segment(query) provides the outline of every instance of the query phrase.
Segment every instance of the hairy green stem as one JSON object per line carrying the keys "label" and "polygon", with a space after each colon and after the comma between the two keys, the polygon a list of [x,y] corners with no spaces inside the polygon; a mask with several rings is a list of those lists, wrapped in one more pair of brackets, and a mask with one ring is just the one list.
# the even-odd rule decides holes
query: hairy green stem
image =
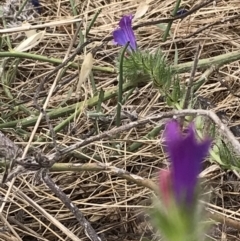
{"label": "hairy green stem", "polygon": [[[222,66],[222,65],[230,63],[234,61],[240,60],[240,50],[236,51],[235,51],[228,53],[205,59],[200,59],[198,63],[198,68],[208,68],[213,65],[217,65]],[[0,58],[5,57],[13,57],[25,59],[32,59],[44,62],[46,62],[54,64],[61,64],[63,60],[62,59],[54,58],[50,58],[46,56],[44,56],[28,53],[12,51],[10,52],[0,52]],[[193,61],[189,62],[183,63],[176,65],[172,65],[172,69],[176,72],[178,73],[182,73],[188,71],[192,68]],[[103,72],[116,73],[116,69],[114,68],[109,67],[93,66],[93,70],[101,71]],[[70,66],[76,69],[80,68],[79,67],[78,63],[70,62]]]}
{"label": "hairy green stem", "polygon": [[[0,58],[5,57],[12,57],[24,59],[31,59],[54,64],[60,64],[64,61],[61,59],[59,59],[45,56],[28,53],[22,52],[18,52],[11,50],[13,51],[7,52],[0,52]],[[93,66],[93,70],[101,71],[104,72],[115,73],[115,69],[110,67]],[[76,69],[80,68],[78,63],[70,62],[69,65],[70,66]]]}
{"label": "hairy green stem", "polygon": [[[56,132],[63,128],[67,124],[71,121],[72,121],[75,115],[80,113],[80,112],[84,106],[92,107],[96,105],[98,102],[98,96],[95,96],[86,101],[84,101],[65,107],[56,109],[51,111],[47,113],[50,119],[52,119],[68,115],[70,114],[70,116],[53,129],[56,131]],[[35,116],[33,117],[29,117],[12,121],[10,122],[2,123],[0,124],[0,128],[7,128],[16,127],[20,122],[22,127],[22,128],[34,125],[38,117],[39,116]],[[110,90],[104,93],[104,101],[108,100],[112,98],[118,94],[116,87],[112,90]],[[139,83],[135,82],[133,83],[128,83],[124,84],[123,89],[123,91],[127,91],[130,89],[135,87]],[[78,107],[77,113],[74,113],[76,108],[77,104],[79,108]]]}

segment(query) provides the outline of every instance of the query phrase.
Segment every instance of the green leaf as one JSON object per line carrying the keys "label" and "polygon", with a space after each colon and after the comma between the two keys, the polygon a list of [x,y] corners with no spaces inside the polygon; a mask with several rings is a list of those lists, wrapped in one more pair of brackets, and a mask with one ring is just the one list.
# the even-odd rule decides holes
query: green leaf
{"label": "green leaf", "polygon": [[143,82],[149,81],[153,81],[154,85],[155,86],[163,90],[162,92],[166,91],[171,85],[171,81],[174,74],[169,65],[164,55],[161,50],[157,50],[155,53],[145,52],[141,52],[137,51],[132,53],[124,59],[123,71],[124,77],[131,81],[139,80],[143,79]]}

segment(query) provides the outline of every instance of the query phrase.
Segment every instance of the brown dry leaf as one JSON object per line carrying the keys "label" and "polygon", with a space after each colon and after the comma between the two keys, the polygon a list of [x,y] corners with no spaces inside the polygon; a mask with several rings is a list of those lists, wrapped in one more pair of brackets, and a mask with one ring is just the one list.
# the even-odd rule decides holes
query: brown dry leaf
{"label": "brown dry leaf", "polygon": [[149,5],[146,1],[144,1],[140,3],[134,16],[133,20],[134,20],[143,16],[148,11]]}
{"label": "brown dry leaf", "polygon": [[79,78],[79,81],[78,81],[76,93],[78,94],[80,89],[82,85],[88,77],[92,69],[93,65],[93,56],[91,52],[86,55],[82,64]]}

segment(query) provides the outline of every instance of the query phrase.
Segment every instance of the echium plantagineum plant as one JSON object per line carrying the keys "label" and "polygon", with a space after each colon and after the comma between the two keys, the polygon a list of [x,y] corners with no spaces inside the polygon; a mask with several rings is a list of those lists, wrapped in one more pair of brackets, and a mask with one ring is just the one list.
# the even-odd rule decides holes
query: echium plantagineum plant
{"label": "echium plantagineum plant", "polygon": [[124,60],[124,64],[123,73],[126,78],[132,81],[142,79],[143,81],[147,81],[152,80],[156,86],[161,87],[165,86],[169,86],[169,82],[171,81],[172,77],[172,72],[169,66],[166,61],[164,56],[161,50],[156,50],[155,53],[151,53],[148,51],[140,51],[137,46],[136,36],[133,30],[132,25],[133,15],[126,15],[121,18],[119,23],[119,27],[113,31],[113,35],[114,43],[120,46],[125,46],[129,43],[127,51],[128,51],[128,55]]}
{"label": "echium plantagineum plant", "polygon": [[151,215],[156,226],[166,241],[200,241],[204,240],[204,236],[205,228],[203,224],[201,207],[199,204],[198,175],[200,174],[203,160],[208,153],[211,142],[208,138],[199,142],[196,137],[195,128],[194,124],[190,124],[184,133],[180,129],[180,124],[176,121],[170,121],[166,126],[165,135],[167,150],[171,162],[170,169],[160,171],[159,176],[159,186],[160,196],[159,200],[155,201],[155,206],[152,211]]}
{"label": "echium plantagineum plant", "polygon": [[[169,170],[160,171],[159,176],[159,198],[156,199],[154,207],[151,212],[152,220],[163,238],[167,241],[204,241],[206,228],[203,224],[203,209],[200,204],[199,199],[200,193],[198,188],[199,184],[198,177],[201,171],[203,159],[207,156],[211,143],[210,139],[206,138],[200,141],[198,140],[196,132],[195,126],[192,122],[187,128],[185,132],[181,131],[180,124],[176,121],[171,121],[167,123],[164,135],[171,165]],[[131,81],[144,78],[151,80],[158,86],[162,94],[172,98],[173,94],[169,94],[174,87],[177,92],[176,97],[173,101],[178,101],[183,93],[180,83],[177,79],[176,84],[172,82],[173,74],[171,69],[168,65],[161,51],[157,50],[154,54],[147,51],[141,51],[137,45],[135,35],[132,26],[132,16],[123,16],[119,24],[119,28],[113,31],[114,42],[122,47],[128,45],[128,54],[124,59],[124,64],[123,75]],[[179,89],[175,88],[178,85]]]}

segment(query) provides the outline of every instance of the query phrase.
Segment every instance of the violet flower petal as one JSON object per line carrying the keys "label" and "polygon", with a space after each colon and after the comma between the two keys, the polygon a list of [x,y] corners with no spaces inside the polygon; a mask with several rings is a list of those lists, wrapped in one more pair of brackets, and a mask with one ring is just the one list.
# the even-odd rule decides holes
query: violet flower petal
{"label": "violet flower petal", "polygon": [[128,40],[127,36],[126,36],[124,31],[121,29],[116,29],[113,33],[114,42],[117,44],[122,45],[120,46],[125,46],[129,40]]}
{"label": "violet flower petal", "polygon": [[130,42],[128,50],[135,50],[137,49],[136,40],[132,27],[132,15],[128,15],[130,16],[123,16],[120,21],[119,24],[119,28],[113,31],[113,34],[114,42],[122,46],[124,46],[128,43],[126,42]]}
{"label": "violet flower petal", "polygon": [[183,135],[180,131],[179,125],[176,121],[172,121],[167,124],[166,129],[165,135],[166,135],[167,148],[170,158],[172,165],[172,181],[173,189],[175,196],[176,200],[180,202],[186,202],[189,204],[193,201],[195,189],[197,184],[197,180],[198,176],[201,171],[201,163],[208,152],[210,145],[211,141],[207,139],[199,143],[197,141],[195,137],[194,129],[194,125],[190,125],[187,130],[187,134]]}

